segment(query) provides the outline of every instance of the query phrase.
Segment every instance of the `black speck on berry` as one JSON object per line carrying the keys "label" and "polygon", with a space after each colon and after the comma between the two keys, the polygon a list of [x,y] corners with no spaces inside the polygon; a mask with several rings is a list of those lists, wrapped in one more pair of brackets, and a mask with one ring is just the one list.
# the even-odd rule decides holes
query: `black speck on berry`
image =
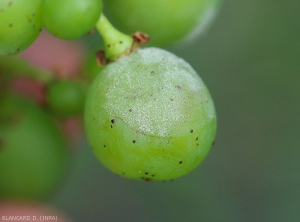
{"label": "black speck on berry", "polygon": [[197,141],[198,139],[198,135],[195,140]]}
{"label": "black speck on berry", "polygon": [[111,122],[113,125],[115,123],[115,119],[112,119]]}
{"label": "black speck on berry", "polygon": [[182,164],[183,161],[179,161],[179,164]]}
{"label": "black speck on berry", "polygon": [[190,132],[193,133],[193,129],[191,129]]}
{"label": "black speck on berry", "polygon": [[134,143],[136,143],[136,140],[131,141]]}

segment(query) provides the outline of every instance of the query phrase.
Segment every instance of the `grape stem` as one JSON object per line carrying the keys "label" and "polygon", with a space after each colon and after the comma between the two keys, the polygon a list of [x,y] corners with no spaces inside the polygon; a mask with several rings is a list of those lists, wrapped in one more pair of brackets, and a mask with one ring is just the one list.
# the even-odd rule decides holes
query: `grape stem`
{"label": "grape stem", "polygon": [[[105,60],[107,61],[103,62],[101,61],[100,63],[110,62],[114,61],[119,58],[125,55],[127,55],[137,50],[138,49],[140,44],[145,43],[144,41],[140,41],[140,39],[136,37],[137,33],[132,35],[132,36],[127,35],[119,31],[114,27],[112,25],[108,20],[103,13],[102,13],[98,20],[96,24],[96,28],[103,39],[105,47],[105,52],[104,54],[102,50],[101,52],[97,54],[101,56],[100,60],[106,59]],[[138,33],[138,36],[146,36],[146,39],[149,39],[147,35],[142,33]]]}

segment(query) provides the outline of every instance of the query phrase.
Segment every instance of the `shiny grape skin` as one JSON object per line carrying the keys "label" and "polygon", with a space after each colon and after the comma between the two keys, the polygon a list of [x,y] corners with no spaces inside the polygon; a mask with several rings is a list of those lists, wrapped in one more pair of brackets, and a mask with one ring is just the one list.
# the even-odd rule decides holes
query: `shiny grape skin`
{"label": "shiny grape skin", "polygon": [[194,40],[206,31],[216,16],[220,8],[222,1],[220,0],[138,0],[103,0],[108,18],[122,31],[128,34],[134,33],[138,31],[146,33],[150,36],[150,42],[147,44],[153,46],[165,47],[183,43],[191,42]]}

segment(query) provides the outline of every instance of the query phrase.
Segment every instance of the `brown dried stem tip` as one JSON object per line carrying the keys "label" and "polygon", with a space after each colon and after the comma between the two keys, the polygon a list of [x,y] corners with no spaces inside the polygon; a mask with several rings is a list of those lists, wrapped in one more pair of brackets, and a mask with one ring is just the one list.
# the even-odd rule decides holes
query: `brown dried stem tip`
{"label": "brown dried stem tip", "polygon": [[145,44],[145,43],[149,42],[150,38],[149,35],[148,35],[145,33],[139,32],[135,32],[135,33],[131,35],[135,42],[137,42],[139,44]]}

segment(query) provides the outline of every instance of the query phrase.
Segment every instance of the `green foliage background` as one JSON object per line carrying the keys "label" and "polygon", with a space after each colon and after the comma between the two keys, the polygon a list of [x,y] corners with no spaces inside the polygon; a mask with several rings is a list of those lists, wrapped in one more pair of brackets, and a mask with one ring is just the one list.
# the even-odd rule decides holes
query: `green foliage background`
{"label": "green foliage background", "polygon": [[214,99],[218,116],[218,128],[216,142],[208,156],[198,168],[186,176],[171,182],[160,183],[132,181],[115,176],[101,165],[86,144],[75,156],[71,173],[65,185],[50,201],[66,212],[75,222],[88,221],[174,221],[233,222],[262,221],[266,222],[287,221],[300,221],[300,148],[300,25],[299,0],[251,0],[225,0],[218,16],[206,34],[187,46],[168,49],[189,62],[195,69],[206,83]]}

